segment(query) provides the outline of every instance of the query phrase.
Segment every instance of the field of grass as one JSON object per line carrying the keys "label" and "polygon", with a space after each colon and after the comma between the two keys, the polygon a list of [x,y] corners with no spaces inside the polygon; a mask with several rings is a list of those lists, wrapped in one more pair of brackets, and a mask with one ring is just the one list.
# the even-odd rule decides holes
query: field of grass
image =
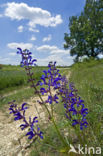
{"label": "field of grass", "polygon": [[[30,83],[28,83],[28,77],[27,77],[25,69],[19,66],[3,65],[2,64],[2,68],[0,70],[0,107],[4,106],[6,104],[10,101],[15,100],[18,102],[22,102],[22,101],[31,97],[32,96],[34,96],[34,93],[32,89],[28,88],[30,85]],[[40,80],[41,76],[43,73],[42,71],[48,67],[37,67],[39,66],[32,68],[32,72],[34,73],[33,77],[37,80],[36,81]],[[60,69],[62,73],[63,70],[64,69]],[[24,88],[28,87],[27,88],[27,89]],[[16,90],[16,94],[15,92]],[[12,94],[9,94],[10,93]]]}
{"label": "field of grass", "polygon": [[[2,93],[0,99],[0,107],[5,113],[5,108],[7,111],[8,107],[8,102],[12,101],[13,100],[17,100],[15,101],[19,104],[22,102],[27,102],[25,101],[31,97],[35,96],[34,94],[34,90],[28,87],[30,85],[28,84],[27,83],[27,76],[25,72],[24,68],[22,68],[18,66],[7,66],[5,65],[0,71],[1,72],[0,79],[0,83],[2,88],[0,88],[0,92]],[[50,153],[50,155],[54,155],[54,154],[58,155],[60,152],[60,148],[61,150],[62,146],[59,140],[54,127],[50,124],[48,125],[48,129],[44,127],[46,125],[41,123],[44,134],[46,137],[44,138],[42,143],[38,146],[38,142],[36,143],[39,148],[39,152],[44,153],[45,150],[45,153]],[[42,70],[46,69],[44,68],[46,67],[37,67],[32,71],[35,73],[34,77],[38,80],[39,80],[42,74]],[[61,116],[60,118],[61,120],[64,115],[64,112],[59,110],[63,110],[63,104],[62,106],[61,104],[62,108],[57,106],[56,110],[57,109],[56,113],[57,113]],[[66,76],[67,70],[67,69],[60,68],[60,72],[65,74]],[[31,155],[39,155],[37,151],[36,152],[35,150],[31,152]],[[62,129],[62,124],[59,119],[59,122],[57,123]],[[55,142],[57,144],[55,148],[54,146]],[[56,148],[59,147],[58,150],[58,152]],[[24,87],[28,86],[27,87],[27,88]],[[16,92],[13,91],[17,90],[16,91]],[[34,150],[34,145],[33,148]]]}
{"label": "field of grass", "polygon": [[[61,67],[60,72],[65,75],[68,75],[69,71],[71,73],[69,81],[74,83],[76,88],[78,92],[81,97],[85,102],[85,106],[88,108],[89,112],[87,119],[89,124],[87,129],[85,129],[84,134],[85,138],[84,143],[88,145],[88,147],[99,147],[103,148],[103,71],[102,73],[103,67],[103,60],[88,60],[90,61],[85,61],[81,63],[77,63],[68,68],[62,68]],[[0,82],[1,86],[5,85],[6,82],[6,87],[2,88],[1,91],[2,95],[6,92],[10,91],[11,90],[17,89],[19,90],[15,94],[9,95],[5,97],[1,97],[0,101],[0,105],[3,109],[4,104],[6,104],[10,101],[15,100],[20,103],[21,102],[25,100],[31,98],[29,97],[34,96],[34,92],[32,89],[28,88],[24,90],[24,88],[27,84],[27,77],[25,72],[23,68],[14,66],[4,66],[0,71],[2,73],[0,76]],[[31,147],[32,151],[30,155],[33,156],[39,156],[43,155],[52,156],[68,156],[63,153],[64,148],[57,136],[55,129],[52,124],[51,125],[48,121],[48,127],[47,129],[47,124],[41,123],[41,130],[42,130],[44,134],[44,138],[42,142],[34,142],[34,143]],[[65,113],[62,102],[58,102],[60,103],[55,105],[56,122],[57,124],[61,130],[61,133],[64,137],[64,132],[68,125],[64,118],[65,118]],[[39,80],[41,75],[42,75],[42,71],[45,67],[37,67],[32,70],[36,72],[34,76]],[[71,133],[72,134],[73,134],[73,140],[74,138],[74,133],[72,133],[72,129],[69,130],[71,131],[65,138],[67,141],[69,147],[69,143],[73,142]],[[5,83],[3,85],[3,79]],[[78,143],[79,145],[79,142],[75,142]],[[18,82],[19,84],[16,83]]]}
{"label": "field of grass", "polygon": [[[3,94],[7,92],[11,91],[15,89],[19,89],[17,88],[20,87],[18,88],[29,85],[27,81],[28,79],[24,68],[22,68],[19,66],[3,65],[1,70],[0,68],[0,94]],[[42,76],[42,70],[45,68],[41,67],[34,67],[33,69],[34,77],[36,80],[40,80],[41,74]]]}
{"label": "field of grass", "polygon": [[[84,101],[85,107],[89,109],[89,113],[87,116],[88,126],[81,135],[83,135],[84,139],[83,146],[87,145],[87,147],[92,147],[96,148],[97,147],[101,147],[102,151],[101,156],[103,155],[103,71],[103,60],[88,60],[90,61],[85,61],[81,63],[77,63],[71,66],[71,68],[65,69],[61,69],[61,73],[63,73],[67,75],[70,69],[71,73],[70,79],[69,81],[74,83],[77,90],[78,89],[79,94]],[[32,156],[46,155],[53,156],[59,156],[59,155],[63,156],[67,156],[63,151],[63,147],[60,143],[58,139],[58,136],[56,135],[54,127],[50,125],[50,127],[48,124],[48,130],[47,128],[44,132],[45,137],[42,143],[41,144],[38,142],[33,145],[34,150],[32,150],[31,155]],[[56,107],[56,113],[58,117],[57,120],[57,124],[61,130],[63,136],[65,130],[67,126],[64,117],[64,111],[63,106],[60,102]],[[66,138],[68,141],[68,147],[69,145],[69,141],[73,143],[72,140],[71,135],[72,133],[70,132],[70,137],[69,134]],[[75,143],[79,144],[81,142],[76,141]],[[74,134],[73,133],[73,138],[74,138]],[[70,126],[71,131],[70,129],[71,132],[72,130]],[[91,152],[91,156],[93,155]]]}
{"label": "field of grass", "polygon": [[[13,100],[15,100],[20,103],[21,102],[25,100],[31,98],[29,97],[34,96],[34,92],[32,88],[31,90],[30,87],[29,89],[30,83],[28,83],[28,77],[27,77],[25,69],[19,66],[3,65],[2,64],[2,68],[0,70],[0,108],[3,108],[3,106],[9,104],[7,103]],[[37,80],[36,81],[40,80],[42,73],[42,71],[46,68],[44,67],[33,67],[32,72],[34,73],[33,77]]]}
{"label": "field of grass", "polygon": [[89,125],[87,129],[87,134],[86,132],[87,138],[86,137],[87,143],[87,145],[91,147],[101,147],[103,153],[103,71],[103,60],[88,60],[90,61],[85,61],[82,63],[78,63],[74,64],[71,68],[71,76],[70,81],[73,82],[78,90],[79,94],[85,102],[86,107],[89,109],[88,119]]}

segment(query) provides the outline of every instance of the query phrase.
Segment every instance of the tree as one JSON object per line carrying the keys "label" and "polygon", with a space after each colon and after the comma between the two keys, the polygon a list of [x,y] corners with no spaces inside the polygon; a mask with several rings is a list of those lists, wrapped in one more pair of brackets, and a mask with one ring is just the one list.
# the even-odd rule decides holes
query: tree
{"label": "tree", "polygon": [[103,53],[103,0],[86,0],[86,5],[85,3],[84,9],[81,13],[80,16],[73,16],[69,18],[69,27],[70,33],[65,33],[64,39],[66,43],[64,44],[64,48],[67,49],[68,49],[69,47],[71,56],[77,55],[76,56],[75,61],[78,61],[79,59],[79,57],[81,57],[85,55],[89,57],[94,57],[94,58],[98,57],[98,55]]}

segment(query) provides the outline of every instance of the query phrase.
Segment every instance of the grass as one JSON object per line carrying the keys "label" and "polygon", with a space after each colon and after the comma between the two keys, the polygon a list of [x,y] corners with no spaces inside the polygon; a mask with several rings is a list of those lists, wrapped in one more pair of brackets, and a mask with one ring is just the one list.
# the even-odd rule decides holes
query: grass
{"label": "grass", "polygon": [[[16,90],[22,88],[26,86],[29,86],[29,83],[27,82],[28,78],[26,74],[25,69],[20,67],[20,66],[3,65],[2,65],[2,68],[0,68],[0,95],[5,95],[3,94],[8,93],[14,90]],[[38,67],[34,67],[32,71],[33,71],[34,75],[33,77],[37,80],[36,81],[40,80],[41,76],[43,73],[42,71],[48,67],[40,67],[36,66]],[[63,72],[63,68],[61,69],[60,67],[60,70],[61,74]],[[66,69],[65,70],[66,72]]]}
{"label": "grass", "polygon": [[86,107],[89,109],[88,120],[89,124],[86,134],[88,137],[86,138],[88,146],[93,147],[99,147],[103,148],[103,110],[103,71],[103,60],[88,60],[90,61],[85,61],[82,63],[78,63],[74,64],[71,68],[72,73],[71,76],[70,81],[75,83],[76,88],[77,88],[80,95],[85,102]]}
{"label": "grass", "polygon": [[[87,147],[92,147],[96,148],[97,147],[101,147],[102,151],[101,156],[103,155],[103,71],[103,60],[89,60],[81,63],[77,63],[71,66],[71,68],[67,69],[61,69],[61,71],[60,72],[66,75],[68,74],[68,70],[70,70],[71,71],[70,82],[74,82],[75,86],[78,90],[78,92],[81,97],[85,102],[85,106],[88,108],[89,112],[87,119],[89,124],[87,129],[85,129],[81,135],[83,135],[84,141],[83,139],[83,144],[89,146]],[[60,152],[63,147],[60,143],[60,142],[57,135],[55,135],[55,130],[52,126],[48,126],[47,132],[46,130],[45,133],[45,138],[41,144],[37,142],[37,143],[34,144],[38,147],[33,146],[32,148],[36,148],[31,152],[31,156],[36,156],[34,155],[41,156],[51,156],[55,155],[59,156],[64,156],[65,154]],[[57,119],[57,124],[58,124],[60,129],[61,129],[62,134],[64,134],[64,130],[70,126],[65,122],[64,117],[64,111],[63,106],[60,102],[60,104],[56,106],[55,111],[56,109]],[[72,132],[71,126],[67,138],[68,142],[75,144],[73,141],[74,133],[70,133]],[[79,141],[76,141],[76,144],[79,144]],[[52,146],[55,145],[55,147]],[[93,155],[92,152],[91,155]],[[51,146],[48,145],[50,144]]]}
{"label": "grass", "polygon": [[[54,127],[51,122],[47,122],[49,123],[46,123],[46,126],[44,123],[40,123],[41,127],[41,131],[42,130],[44,134],[43,133],[44,138],[43,140],[39,142],[40,141],[34,142],[34,143],[31,147],[31,151],[30,156],[65,156],[69,155],[65,153],[65,148],[63,144],[61,142]],[[68,148],[69,146],[70,141],[72,144],[72,142],[74,138],[73,139],[71,135],[70,137],[71,132],[69,135],[70,129],[69,131],[69,133],[67,129],[69,129],[68,127],[69,127],[68,123],[65,119],[65,112],[63,104],[62,105],[61,101],[57,104],[55,104],[55,108],[54,111],[56,123],[60,130],[63,137],[65,137],[67,142],[68,142]],[[64,75],[67,75],[70,69],[71,68],[66,69],[62,68],[61,70],[60,68],[60,73]],[[69,136],[65,136],[66,132],[68,135]],[[72,153],[71,156],[74,156]]]}
{"label": "grass", "polygon": [[[89,113],[87,119],[89,124],[87,129],[83,132],[85,133],[85,137],[84,144],[87,144],[88,147],[99,147],[103,148],[103,96],[103,71],[102,73],[103,67],[103,60],[89,60],[81,63],[77,63],[71,66],[71,68],[65,69],[61,68],[60,71],[63,74],[67,75],[69,70],[71,71],[70,82],[74,82],[79,94],[85,102],[85,106],[89,109]],[[45,127],[45,124],[41,123],[41,129],[44,133],[44,138],[42,142],[33,142],[35,143],[31,146],[32,152],[31,150],[30,156],[67,156],[63,152],[64,148],[62,144],[61,145],[55,130],[55,129],[52,125],[52,124],[47,123]],[[5,106],[3,105],[14,99],[19,103],[29,98],[34,95],[34,91],[29,88],[24,91],[24,89],[20,89],[16,94],[10,95],[4,98],[2,97],[0,100],[0,106]],[[64,136],[64,132],[65,130],[68,126],[67,122],[64,122],[64,110],[63,106],[60,101],[55,107],[56,120],[57,124],[61,130],[62,135]],[[25,86],[27,83],[24,75],[24,69],[19,67],[7,67],[5,66],[0,72],[7,74],[9,72],[13,72],[18,71],[18,78],[20,74],[23,80],[23,84],[17,85],[12,85],[7,88],[11,88],[10,89],[22,86]],[[35,71],[35,75],[39,80],[41,72],[44,69],[39,67],[32,70],[34,70]],[[73,142],[74,133],[71,137],[71,133],[72,129],[70,129],[68,136],[66,138],[70,143],[74,143]],[[8,75],[8,76],[13,78],[12,74]],[[20,78],[17,79],[20,80]],[[1,75],[0,78],[1,80]],[[2,91],[3,93],[3,88]]]}
{"label": "grass", "polygon": [[[28,89],[24,89],[29,86],[31,85],[27,82],[28,78],[26,74],[25,69],[20,67],[20,66],[3,65],[2,65],[0,69],[0,108],[4,108],[2,107],[8,103],[8,102],[13,100],[14,98],[17,102],[21,102],[25,99],[29,99],[28,98],[34,95],[33,90],[29,88]],[[36,81],[40,80],[40,78],[43,73],[42,71],[48,67],[38,67],[38,66],[33,68],[34,77],[36,80]],[[59,69],[61,70],[62,73],[63,71],[63,69]],[[15,92],[16,90],[16,94]],[[10,96],[9,94],[10,92]]]}
{"label": "grass", "polygon": [[[27,86],[28,84],[27,80],[28,80],[26,73],[24,68],[22,68],[19,66],[3,65],[1,69],[0,70],[0,94],[6,94],[4,93],[9,92],[15,89],[18,89],[20,87]],[[34,76],[33,76],[37,81],[41,79],[40,78],[42,74],[42,70],[46,68],[43,67],[34,67],[33,70]]]}
{"label": "grass", "polygon": [[[0,91],[2,94],[1,93],[0,103],[0,107],[4,112],[6,107],[7,109],[8,107],[7,103],[13,100],[17,100],[15,101],[19,104],[22,102],[27,102],[25,101],[31,97],[31,96],[35,96],[34,94],[34,90],[30,88],[25,88],[25,87],[27,84],[27,77],[25,72],[24,69],[18,66],[5,66],[7,65],[3,66],[1,70],[0,71],[1,73],[0,78],[0,82],[1,86]],[[35,156],[39,155],[38,151],[39,150],[43,155],[43,153],[48,154],[48,152],[50,156],[55,155],[59,156],[61,148],[63,148],[61,144],[55,131],[55,129],[52,125],[48,125],[48,128],[43,127],[45,128],[43,130],[45,137],[40,145],[38,142],[36,143],[39,149],[36,151],[34,150],[31,153],[31,155]],[[34,77],[38,80],[39,80],[42,73],[42,70],[46,68],[42,67],[36,67],[38,68],[34,68],[33,70],[35,74]],[[61,110],[60,107],[56,106],[58,107],[58,112],[62,113],[63,116],[65,114],[59,110]],[[60,69],[61,73],[62,73],[65,71],[62,69]],[[61,127],[62,129],[62,125],[59,121],[58,123]],[[16,89],[16,92],[13,91]],[[56,147],[53,145],[56,144]],[[6,92],[6,97],[5,95]],[[9,93],[10,91],[10,95]],[[34,146],[32,147],[34,148]],[[66,75],[66,72],[65,73]],[[62,107],[63,109],[63,106]],[[44,124],[43,125],[44,127]]]}
{"label": "grass", "polygon": [[60,142],[55,131],[54,127],[52,125],[48,125],[48,129],[46,130],[43,129],[44,134],[45,136],[42,142],[34,142],[34,143],[31,148],[32,150],[30,154],[30,156],[66,156],[65,154],[61,153],[61,150],[63,147]]}
{"label": "grass", "polygon": [[34,95],[34,90],[30,88],[26,88],[28,89],[23,90],[25,89],[21,89],[17,91],[17,92],[7,96],[1,96],[0,101],[0,108],[4,110],[6,106],[7,108],[8,106],[7,107],[8,102],[15,100],[17,100],[15,101],[19,104],[24,101],[25,103],[27,99],[31,99],[29,98],[36,95]]}
{"label": "grass", "polygon": [[10,89],[12,87],[24,85],[27,83],[27,79],[25,71],[14,71],[10,70],[12,71],[0,71],[0,90],[6,90],[4,89],[9,88]]}
{"label": "grass", "polygon": [[[27,99],[28,99],[32,96],[34,96],[34,93],[33,89],[27,87],[31,86],[29,85],[31,84],[27,82],[28,78],[26,74],[25,69],[20,67],[20,66],[3,65],[2,65],[0,69],[0,107],[2,110],[4,106],[8,104],[8,102],[9,102],[13,100],[15,100],[19,103]],[[34,73],[33,78],[37,79],[36,80],[36,81],[40,80],[42,73],[42,71],[47,67],[40,67],[36,66],[38,67],[33,67],[32,72]]]}
{"label": "grass", "polygon": [[[50,121],[45,124],[44,123],[40,123],[41,127],[41,129],[43,132],[44,139],[39,141],[34,142],[31,147],[31,151],[30,156],[68,156],[67,152],[66,154],[65,152],[66,148],[61,142],[59,138],[59,136],[58,136],[53,124]],[[68,142],[68,146],[69,148],[69,143],[73,144],[74,138],[75,140],[74,136],[75,137],[73,129],[71,129],[71,126],[70,126],[65,118],[65,112],[63,104],[60,102],[57,104],[55,104],[55,108],[54,111],[56,123],[59,128],[59,130],[60,130],[63,137],[64,139],[65,137],[67,144]],[[70,156],[76,156],[76,155],[72,153],[70,154],[68,155]]]}

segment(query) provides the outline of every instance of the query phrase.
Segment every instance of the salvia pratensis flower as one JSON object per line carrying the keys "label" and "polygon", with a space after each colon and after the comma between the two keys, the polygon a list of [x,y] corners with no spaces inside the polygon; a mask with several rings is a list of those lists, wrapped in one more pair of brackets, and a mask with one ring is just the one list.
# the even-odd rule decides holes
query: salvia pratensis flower
{"label": "salvia pratensis flower", "polygon": [[49,89],[51,85],[54,89],[58,89],[60,86],[60,82],[62,78],[61,74],[60,74],[58,69],[57,71],[55,64],[56,66],[56,62],[52,63],[54,62],[50,62],[48,66],[50,68],[47,70],[43,70],[44,74],[44,76],[43,74],[41,78],[42,84],[43,85],[49,86],[48,87]]}
{"label": "salvia pratensis flower", "polygon": [[35,80],[33,76],[35,74],[31,71],[32,67],[32,66],[36,66],[35,62],[38,61],[36,59],[32,59],[31,53],[32,54],[29,50],[26,50],[28,49],[23,50],[20,48],[16,48],[18,49],[17,54],[20,54],[22,58],[22,60],[20,64],[21,64],[21,67],[25,67],[26,72],[28,77],[28,82],[31,82],[31,87],[35,88],[36,86]]}
{"label": "salvia pratensis flower", "polygon": [[[73,126],[79,125],[82,130],[84,126],[85,128],[88,124],[86,120],[86,115],[88,114],[88,110],[84,105],[84,101],[78,95],[78,93],[76,89],[75,88],[74,83],[70,83],[68,88],[68,82],[65,76],[62,77],[59,71],[56,67],[56,62],[49,62],[48,67],[49,69],[43,71],[44,74],[42,75],[41,80],[42,81],[38,81],[36,85],[34,85],[34,81],[35,81],[32,76],[34,74],[30,72],[31,67],[36,60],[35,59],[33,60],[30,52],[26,49],[23,51],[19,48],[18,47],[19,52],[18,53],[22,55],[22,60],[21,62],[22,66],[25,66],[27,71],[28,71],[27,75],[29,76],[29,81],[33,82],[32,83],[32,87],[37,87],[38,85],[41,87],[39,91],[36,90],[37,94],[41,94],[42,95],[47,94],[48,96],[47,100],[45,100],[45,103],[53,104],[53,102],[58,103],[59,95],[61,95],[62,99],[63,104],[64,102],[64,107],[66,111],[66,117],[71,121]],[[54,90],[55,94],[52,95],[52,90]],[[43,101],[39,101],[40,104],[43,104]],[[34,134],[30,131],[31,136]]]}
{"label": "salvia pratensis flower", "polygon": [[17,104],[13,103],[16,101],[11,101],[13,102],[9,102],[10,106],[9,110],[12,111],[9,113],[13,113],[14,117],[14,119],[15,121],[20,120],[22,119],[24,123],[20,125],[21,130],[23,130],[27,128],[28,128],[28,133],[27,131],[26,136],[29,136],[28,139],[31,139],[35,137],[41,137],[39,138],[43,139],[43,135],[42,137],[43,132],[41,131],[40,130],[40,129],[37,124],[38,122],[37,117],[34,117],[32,121],[31,117],[29,117],[29,121],[27,121],[25,115],[25,111],[29,108],[25,106],[27,105],[27,103],[23,103],[21,107],[18,107]]}
{"label": "salvia pratensis flower", "polygon": [[76,126],[79,125],[81,130],[83,130],[83,128],[86,128],[88,124],[88,122],[86,120],[86,115],[88,114],[88,110],[86,107],[85,109],[84,102],[81,98],[82,97],[78,96],[77,90],[75,88],[74,84],[72,83],[69,84],[69,89],[67,86],[67,82],[65,78],[64,79],[62,85],[62,86],[59,91],[61,93],[59,93],[62,97],[62,102],[64,103],[64,107],[66,111],[66,115],[65,113],[67,119],[71,121],[72,125],[72,126]]}
{"label": "salvia pratensis flower", "polygon": [[[18,49],[17,54],[21,54],[22,58],[21,64],[22,68],[24,66],[28,66],[37,65],[34,63],[38,60],[35,59],[32,59],[31,53],[32,54],[29,50],[26,49],[22,51],[22,49],[20,48],[16,48]],[[27,67],[27,69],[28,69],[28,68]]]}
{"label": "salvia pratensis flower", "polygon": [[[40,91],[39,91],[42,95],[47,94],[48,94],[48,97],[46,101],[45,99],[45,103],[53,104],[53,102],[58,103],[58,98],[59,100],[57,90],[60,88],[62,79],[61,73],[60,75],[58,68],[57,70],[56,66],[56,62],[52,63],[54,62],[49,62],[48,67],[50,69],[44,70],[43,71],[44,74],[41,76],[41,81],[39,81],[38,85],[43,87],[40,88]],[[52,91],[56,92],[54,93],[56,94],[52,94]],[[41,103],[40,100],[39,103]]]}

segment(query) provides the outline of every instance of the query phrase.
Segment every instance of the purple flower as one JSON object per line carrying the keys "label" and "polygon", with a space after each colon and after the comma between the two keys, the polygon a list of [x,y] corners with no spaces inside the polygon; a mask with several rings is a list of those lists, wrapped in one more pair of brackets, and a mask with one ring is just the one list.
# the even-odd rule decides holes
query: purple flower
{"label": "purple flower", "polygon": [[35,135],[36,134],[32,132],[34,131],[30,131],[25,135],[28,136],[29,135],[28,139],[32,139]]}
{"label": "purple flower", "polygon": [[[26,136],[29,135],[28,139],[31,139],[36,136],[40,137],[41,139],[43,139],[43,137],[42,134],[44,133],[42,131],[40,131],[40,128],[38,127],[38,125],[34,126],[34,123],[38,122],[38,120],[36,120],[37,119],[37,117],[34,117],[33,121],[31,122],[30,120],[32,119],[30,118],[29,123],[30,123],[30,129],[29,132],[26,134]],[[31,124],[32,123],[32,124]]]}
{"label": "purple flower", "polygon": [[41,92],[43,96],[45,92],[46,94],[47,92],[45,88],[40,88],[40,94]]}
{"label": "purple flower", "polygon": [[23,130],[29,126],[29,124],[27,123],[23,124],[20,125],[21,129],[22,130]]}
{"label": "purple flower", "polygon": [[57,100],[59,99],[57,95],[55,94],[53,98],[53,102],[54,100],[57,104],[59,102]]}
{"label": "purple flower", "polygon": [[[13,102],[9,102],[10,106],[9,110],[11,110],[11,112],[9,112],[14,114],[14,119],[15,121],[23,119],[23,121],[24,123],[20,125],[21,130],[23,130],[27,128],[28,128],[28,131],[26,135],[27,136],[29,135],[28,139],[31,139],[35,137],[41,137],[39,138],[43,139],[43,135],[42,137],[43,132],[40,131],[40,129],[37,124],[38,122],[36,115],[33,119],[32,121],[31,117],[29,117],[29,121],[27,120],[25,116],[25,111],[29,108],[24,105],[27,105],[27,103],[24,103],[20,106],[22,107],[17,107],[17,106],[14,102],[13,100]],[[35,127],[37,128],[34,128]]]}
{"label": "purple flower", "polygon": [[24,106],[28,104],[27,103],[23,103],[22,106],[21,111],[28,109],[29,108]]}
{"label": "purple flower", "polygon": [[22,58],[21,64],[22,68],[24,66],[30,66],[35,65],[33,66],[37,65],[34,63],[38,60],[34,59],[33,60],[31,55],[32,53],[28,50],[27,49],[23,50],[20,48],[16,48],[18,49],[17,54],[21,54]]}
{"label": "purple flower", "polygon": [[[48,97],[46,101],[45,99],[45,103],[53,104],[53,102],[58,103],[58,94],[57,90],[59,90],[61,86],[62,78],[61,74],[60,74],[58,69],[56,69],[56,62],[52,63],[54,62],[49,62],[48,67],[50,68],[47,70],[43,70],[44,73],[41,77],[41,83],[40,81],[36,84],[42,86],[40,89],[39,94],[40,92],[43,96],[45,93],[48,93]],[[52,90],[55,90],[55,94],[52,95]],[[40,105],[41,104],[43,103],[39,101]]]}
{"label": "purple flower", "polygon": [[45,77],[47,77],[47,73],[49,73],[45,70],[42,71],[45,73]]}
{"label": "purple flower", "polygon": [[81,130],[83,130],[83,126],[84,127],[86,128],[88,124],[86,120],[86,116],[88,113],[88,109],[86,108],[85,107],[83,103],[85,102],[81,99],[82,98],[78,96],[77,91],[75,88],[74,84],[72,83],[69,84],[69,88],[68,90],[67,83],[67,82],[65,78],[61,81],[63,82],[62,84],[62,88],[60,88],[59,93],[61,96],[62,94],[62,102],[64,103],[64,107],[66,111],[66,118],[70,120],[72,122],[72,126],[76,126],[79,125]]}
{"label": "purple flower", "polygon": [[41,130],[38,134],[38,135],[42,140],[43,138],[43,132]]}
{"label": "purple flower", "polygon": [[60,87],[60,83],[62,78],[59,72],[59,70],[57,70],[55,64],[56,66],[56,62],[52,63],[51,61],[48,66],[49,68],[50,69],[46,70],[43,71],[45,75],[42,75],[41,79],[42,81],[42,86],[43,84],[47,86],[48,86],[49,89],[51,85],[54,89],[58,89]]}
{"label": "purple flower", "polygon": [[53,102],[52,97],[53,96],[48,96],[48,98],[47,102],[50,104],[52,104],[52,100]]}
{"label": "purple flower", "polygon": [[18,112],[13,115],[17,117],[14,118],[14,120],[18,120],[23,119],[23,117],[20,112]]}

